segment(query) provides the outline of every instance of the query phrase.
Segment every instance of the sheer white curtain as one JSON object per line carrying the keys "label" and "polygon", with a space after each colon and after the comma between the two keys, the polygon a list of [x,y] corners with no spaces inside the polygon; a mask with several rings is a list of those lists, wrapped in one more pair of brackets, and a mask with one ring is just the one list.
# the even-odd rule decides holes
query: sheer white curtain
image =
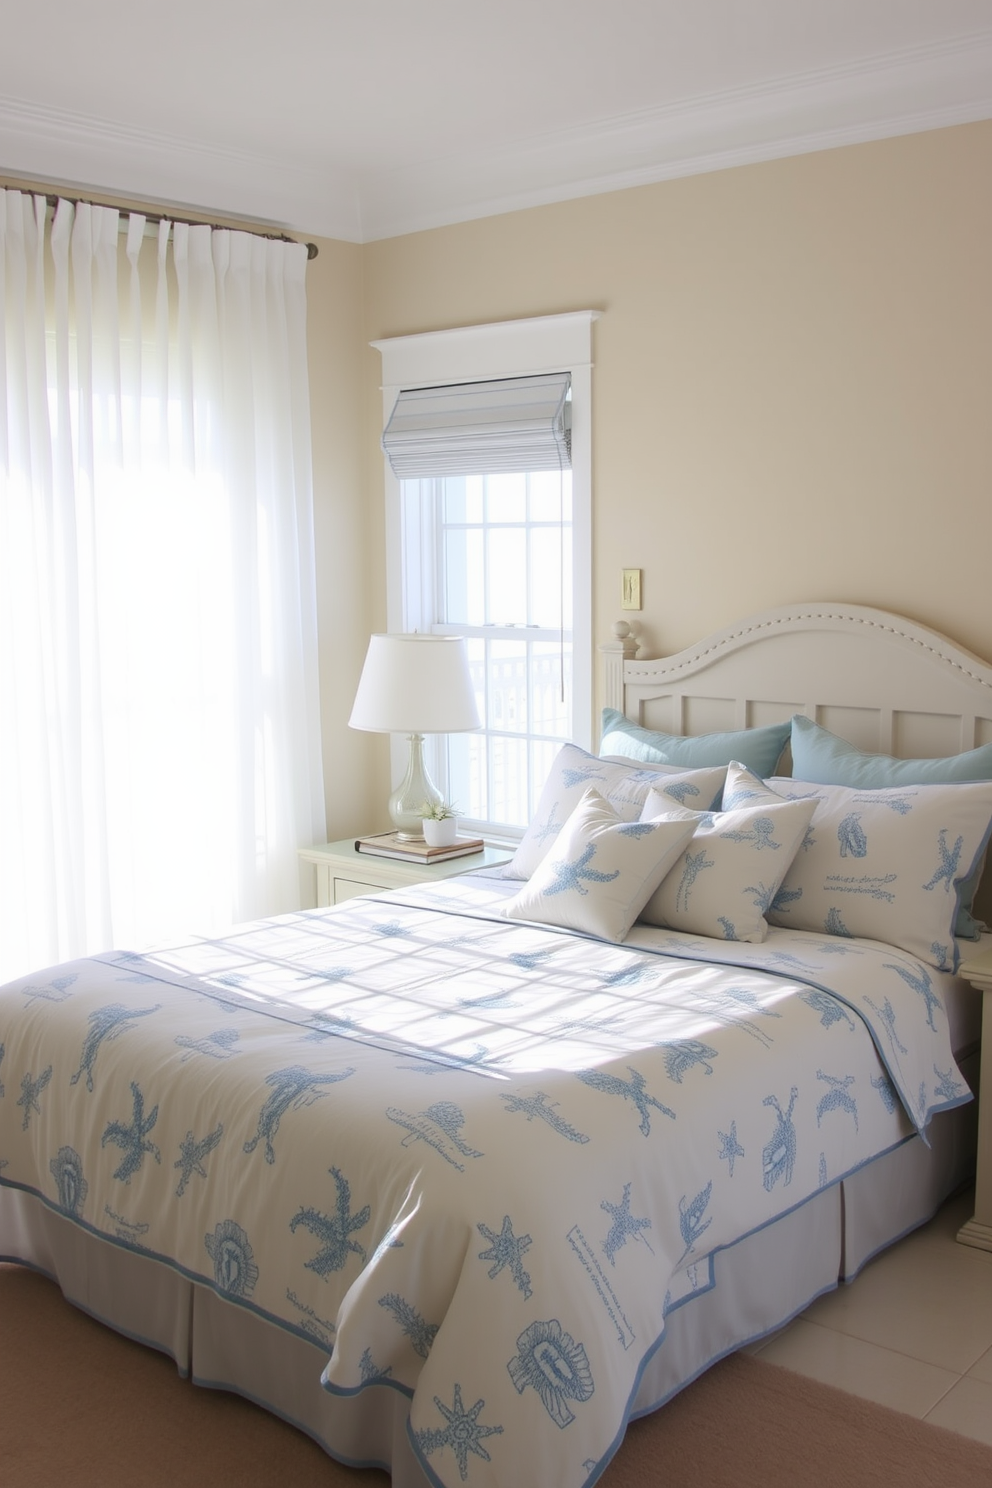
{"label": "sheer white curtain", "polygon": [[297,906],[297,846],[323,838],[324,814],[318,712],[310,438],[305,335],[305,247],[228,231],[164,223],[149,237],[142,217],[108,209],[60,202],[47,225],[44,198],[0,190],[0,979],[106,947],[132,947]]}

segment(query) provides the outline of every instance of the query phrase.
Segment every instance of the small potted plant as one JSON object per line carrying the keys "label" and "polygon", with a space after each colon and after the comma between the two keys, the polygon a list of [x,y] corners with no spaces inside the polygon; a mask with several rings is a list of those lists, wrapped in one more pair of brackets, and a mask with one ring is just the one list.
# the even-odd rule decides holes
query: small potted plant
{"label": "small potted plant", "polygon": [[458,807],[443,800],[425,802],[421,809],[424,837],[429,847],[440,847],[453,845],[456,839]]}

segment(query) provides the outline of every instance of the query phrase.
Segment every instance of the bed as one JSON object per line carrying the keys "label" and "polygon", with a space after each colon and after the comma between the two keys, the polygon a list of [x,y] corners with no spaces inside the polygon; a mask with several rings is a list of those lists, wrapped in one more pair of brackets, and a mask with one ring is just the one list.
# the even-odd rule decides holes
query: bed
{"label": "bed", "polygon": [[[610,1461],[630,1418],[657,1408],[716,1359],[776,1328],[928,1216],[974,1169],[974,1106],[968,1084],[980,1037],[978,997],[956,976],[964,885],[985,854],[992,808],[984,750],[992,741],[992,670],[944,638],[884,611],[813,604],[769,611],[673,657],[642,663],[628,634],[604,649],[608,709],[604,757],[565,755],[516,857],[516,877],[470,873],[441,885],[359,899],[143,954],[113,952],[25,977],[0,992],[0,1256],[45,1270],[77,1306],[169,1355],[199,1384],[239,1391],[297,1424],[342,1462],[386,1467],[397,1486],[592,1484]],[[731,732],[735,754],[788,738],[834,771],[867,769],[857,751],[892,757],[885,784],[835,785],[708,761],[703,737]],[[821,840],[841,843],[830,903],[819,904],[806,869]],[[764,866],[791,833],[792,866],[780,874]],[[915,887],[899,908],[890,851]],[[668,865],[643,900],[643,891],[649,858]],[[685,758],[651,759],[667,733]],[[898,760],[923,760],[931,774],[900,776]],[[924,836],[934,869],[909,861]],[[814,732],[789,731],[799,713]]]}

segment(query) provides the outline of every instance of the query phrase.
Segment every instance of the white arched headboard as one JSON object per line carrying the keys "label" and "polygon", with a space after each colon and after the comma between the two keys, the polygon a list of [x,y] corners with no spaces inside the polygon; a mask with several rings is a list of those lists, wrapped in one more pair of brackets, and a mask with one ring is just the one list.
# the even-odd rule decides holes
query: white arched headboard
{"label": "white arched headboard", "polygon": [[636,642],[624,637],[604,647],[606,704],[646,727],[687,735],[766,725],[801,712],[863,750],[909,758],[943,756],[992,742],[992,668],[939,633],[888,611],[839,603],[808,603],[773,608],[725,629],[672,656],[648,661],[636,660]]}

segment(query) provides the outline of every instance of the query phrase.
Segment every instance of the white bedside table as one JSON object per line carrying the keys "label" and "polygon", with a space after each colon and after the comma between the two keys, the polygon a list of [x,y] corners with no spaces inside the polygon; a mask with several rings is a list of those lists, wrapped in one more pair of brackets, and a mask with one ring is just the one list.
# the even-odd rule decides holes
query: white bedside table
{"label": "white bedside table", "polygon": [[975,1214],[958,1230],[957,1239],[962,1243],[992,1252],[992,949],[961,962],[958,974],[983,993],[983,1008],[978,1121],[978,1146],[976,1173]]}
{"label": "white bedside table", "polygon": [[432,864],[381,857],[356,851],[354,836],[336,842],[299,849],[301,869],[301,902],[303,908],[328,907],[358,895],[442,880],[480,868],[498,866],[509,861],[513,855],[512,850],[488,845],[482,851]]}

